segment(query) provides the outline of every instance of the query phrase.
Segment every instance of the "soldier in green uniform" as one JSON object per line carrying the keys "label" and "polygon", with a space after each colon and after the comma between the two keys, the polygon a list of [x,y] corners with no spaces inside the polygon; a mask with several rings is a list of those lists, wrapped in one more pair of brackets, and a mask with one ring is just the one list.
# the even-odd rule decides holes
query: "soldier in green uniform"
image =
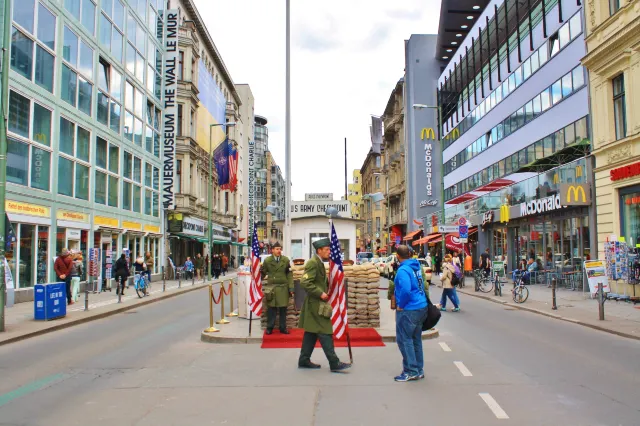
{"label": "soldier in green uniform", "polygon": [[312,363],[310,359],[316,343],[318,339],[330,364],[331,372],[341,372],[351,367],[351,365],[341,362],[335,352],[333,338],[333,329],[331,320],[332,308],[329,303],[327,274],[323,262],[328,260],[330,255],[330,241],[327,237],[312,243],[316,253],[305,265],[304,274],[300,282],[307,294],[300,315],[299,327],[305,330],[298,364],[299,368],[319,369],[320,365]]}
{"label": "soldier in green uniform", "polygon": [[263,289],[268,310],[267,313],[267,327],[266,334],[272,334],[275,322],[277,312],[280,318],[279,325],[280,332],[283,334],[289,334],[286,325],[287,308],[289,303],[289,298],[293,293],[293,273],[291,267],[289,258],[282,256],[282,247],[279,243],[275,243],[272,247],[272,255],[265,259],[262,266],[262,274],[267,276],[267,280],[264,284]]}

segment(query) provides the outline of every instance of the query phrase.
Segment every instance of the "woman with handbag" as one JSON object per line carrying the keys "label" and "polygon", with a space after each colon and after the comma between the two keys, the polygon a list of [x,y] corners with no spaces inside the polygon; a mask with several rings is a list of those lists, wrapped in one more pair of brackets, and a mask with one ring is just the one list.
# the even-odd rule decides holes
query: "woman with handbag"
{"label": "woman with handbag", "polygon": [[452,263],[452,259],[451,255],[447,254],[444,259],[442,270],[443,270],[441,279],[443,290],[440,303],[441,306],[440,311],[446,311],[446,303],[447,297],[450,299],[454,306],[453,312],[458,312],[460,311],[458,298],[455,286],[455,281],[457,278],[455,274],[455,267]]}

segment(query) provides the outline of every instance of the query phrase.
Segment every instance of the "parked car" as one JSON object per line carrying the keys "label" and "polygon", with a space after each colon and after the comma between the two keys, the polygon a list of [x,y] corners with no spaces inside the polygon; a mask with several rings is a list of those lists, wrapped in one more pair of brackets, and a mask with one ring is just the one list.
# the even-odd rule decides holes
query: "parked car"
{"label": "parked car", "polygon": [[361,264],[369,262],[374,256],[372,252],[358,252],[356,256],[356,264]]}
{"label": "parked car", "polygon": [[422,258],[419,258],[418,260],[425,274],[425,277],[427,281],[431,284],[432,276],[432,270],[426,259]]}
{"label": "parked car", "polygon": [[388,259],[386,263],[385,264],[385,269],[383,275],[387,278],[391,280],[395,279],[395,271],[397,271],[399,265],[397,257],[395,254],[392,254]]}
{"label": "parked car", "polygon": [[391,256],[387,257],[384,257],[379,259],[375,264],[376,267],[380,275],[385,275],[385,272],[386,264],[391,258]]}

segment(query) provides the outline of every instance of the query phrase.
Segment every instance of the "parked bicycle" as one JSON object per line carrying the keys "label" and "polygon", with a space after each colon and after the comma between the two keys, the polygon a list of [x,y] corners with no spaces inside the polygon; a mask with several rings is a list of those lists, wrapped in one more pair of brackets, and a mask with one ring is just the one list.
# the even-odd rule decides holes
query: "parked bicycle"
{"label": "parked bicycle", "polygon": [[529,291],[524,282],[522,274],[516,274],[514,281],[514,286],[512,290],[512,297],[515,303],[523,303],[527,300],[529,295]]}
{"label": "parked bicycle", "polygon": [[[494,295],[497,296],[502,296],[502,281],[500,275],[498,271],[493,271],[493,279],[492,281],[494,289]],[[506,283],[506,278],[505,281]]]}
{"label": "parked bicycle", "polygon": [[480,291],[484,293],[489,293],[493,288],[493,282],[490,276],[486,275],[485,274],[483,269],[477,269],[473,271],[474,275],[475,287],[476,291]]}

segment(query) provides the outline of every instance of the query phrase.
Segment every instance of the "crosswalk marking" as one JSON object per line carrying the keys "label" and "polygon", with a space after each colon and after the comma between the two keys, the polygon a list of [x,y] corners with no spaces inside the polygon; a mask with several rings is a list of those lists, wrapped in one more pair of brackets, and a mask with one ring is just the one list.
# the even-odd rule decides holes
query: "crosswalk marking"
{"label": "crosswalk marking", "polygon": [[492,396],[488,393],[479,393],[479,395],[484,401],[496,417],[498,419],[509,419],[509,416],[507,414],[500,406]]}
{"label": "crosswalk marking", "polygon": [[449,346],[445,343],[443,342],[439,342],[439,344],[443,351],[447,352],[451,352],[451,350]]}
{"label": "crosswalk marking", "polygon": [[460,361],[454,361],[454,363],[464,377],[470,377],[473,375],[472,374],[466,366]]}

